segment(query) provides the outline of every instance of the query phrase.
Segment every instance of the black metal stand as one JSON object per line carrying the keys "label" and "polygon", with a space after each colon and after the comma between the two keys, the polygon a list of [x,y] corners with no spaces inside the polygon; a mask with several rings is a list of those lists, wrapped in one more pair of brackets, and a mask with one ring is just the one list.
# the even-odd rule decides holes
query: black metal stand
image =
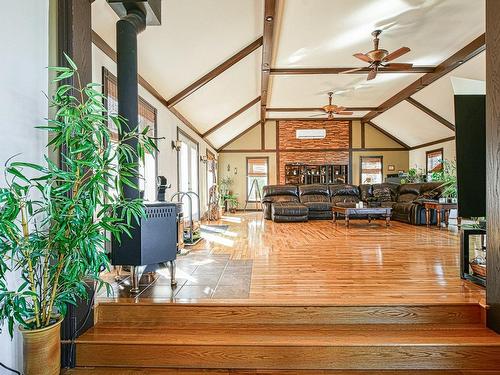
{"label": "black metal stand", "polygon": [[470,251],[469,247],[470,241],[470,236],[476,235],[480,235],[482,236],[486,235],[486,230],[477,228],[463,228],[461,231],[461,236],[460,267],[460,275],[462,279],[469,280],[479,285],[484,286],[486,285],[486,279],[482,277],[477,276],[470,272]]}

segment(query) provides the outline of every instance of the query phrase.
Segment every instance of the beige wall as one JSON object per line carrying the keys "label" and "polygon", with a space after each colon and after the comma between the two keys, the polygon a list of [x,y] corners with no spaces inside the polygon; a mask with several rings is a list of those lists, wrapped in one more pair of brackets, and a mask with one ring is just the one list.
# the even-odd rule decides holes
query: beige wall
{"label": "beige wall", "polygon": [[276,149],[276,122],[274,121],[267,121],[265,125],[265,148],[268,149]]}
{"label": "beige wall", "polygon": [[[276,184],[276,154],[273,152],[266,153],[260,152],[250,153],[244,152],[246,153],[219,153],[218,163],[219,167],[219,179],[228,176],[233,178],[234,182],[231,189],[234,194],[238,195],[239,204],[241,209],[244,208],[247,194],[246,187],[246,163],[247,157],[268,157],[268,175],[269,177],[268,184]],[[255,208],[255,204],[251,204],[248,208]],[[235,174],[235,168],[237,169],[237,173]]]}
{"label": "beige wall", "polygon": [[261,126],[257,126],[251,130],[243,136],[237,139],[230,144],[224,149],[228,150],[255,149],[261,149]]}
{"label": "beige wall", "polygon": [[[353,168],[352,180],[353,184],[357,185],[360,184],[360,156],[382,156],[383,160],[383,172],[384,180],[388,173],[389,174],[396,173],[400,170],[406,171],[408,169],[409,155],[409,151],[353,151],[352,156],[352,170]],[[395,165],[395,171],[388,171],[388,165]]]}
{"label": "beige wall", "polygon": [[[384,180],[388,173],[389,174],[396,173],[400,170],[407,171],[409,167],[409,151],[401,150],[396,151],[352,151],[352,184],[360,184],[360,156],[382,156],[383,160],[383,172]],[[365,125],[365,148],[401,148],[402,146],[379,131],[366,123]],[[352,147],[354,148],[361,147],[361,125],[359,121],[353,121],[352,128]],[[388,165],[394,165],[396,171],[388,171]]]}
{"label": "beige wall", "polygon": [[422,169],[425,173],[426,165],[426,152],[429,151],[438,149],[443,148],[443,155],[444,159],[452,161],[456,159],[455,141],[454,140],[446,142],[410,151],[409,154],[409,167],[412,168]]}

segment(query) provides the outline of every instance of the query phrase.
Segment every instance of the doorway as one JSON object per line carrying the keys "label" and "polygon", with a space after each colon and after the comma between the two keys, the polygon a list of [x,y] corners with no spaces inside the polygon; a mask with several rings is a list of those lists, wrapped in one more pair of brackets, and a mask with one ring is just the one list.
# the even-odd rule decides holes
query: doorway
{"label": "doorway", "polygon": [[[178,154],[178,191],[187,192],[193,192],[199,195],[199,144],[180,129],[178,129],[177,138],[181,143],[181,148]],[[200,214],[199,199],[193,198],[193,204],[192,208],[193,220],[199,220]],[[189,209],[189,198],[185,197],[184,196],[183,201],[185,209]]]}

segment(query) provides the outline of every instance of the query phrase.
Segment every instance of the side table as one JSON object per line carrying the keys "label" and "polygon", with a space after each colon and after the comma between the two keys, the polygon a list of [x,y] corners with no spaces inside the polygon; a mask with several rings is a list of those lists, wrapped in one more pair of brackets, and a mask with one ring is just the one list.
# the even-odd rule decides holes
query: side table
{"label": "side table", "polygon": [[[459,208],[456,203],[441,203],[433,201],[423,203],[425,208],[426,220],[426,225],[430,227],[431,214],[431,210],[435,210],[437,218],[437,226],[440,227],[442,222],[441,212],[444,211],[444,220],[446,227],[448,227],[450,210]],[[461,218],[457,216],[457,224],[460,229],[461,223]]]}

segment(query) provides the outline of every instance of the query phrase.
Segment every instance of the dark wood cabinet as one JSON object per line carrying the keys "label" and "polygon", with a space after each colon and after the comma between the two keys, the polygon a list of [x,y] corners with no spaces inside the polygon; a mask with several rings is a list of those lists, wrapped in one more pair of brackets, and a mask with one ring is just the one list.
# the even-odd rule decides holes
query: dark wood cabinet
{"label": "dark wood cabinet", "polygon": [[319,165],[296,163],[292,163],[288,164],[285,164],[285,184],[342,184],[348,182],[348,165],[339,165],[329,164]]}

